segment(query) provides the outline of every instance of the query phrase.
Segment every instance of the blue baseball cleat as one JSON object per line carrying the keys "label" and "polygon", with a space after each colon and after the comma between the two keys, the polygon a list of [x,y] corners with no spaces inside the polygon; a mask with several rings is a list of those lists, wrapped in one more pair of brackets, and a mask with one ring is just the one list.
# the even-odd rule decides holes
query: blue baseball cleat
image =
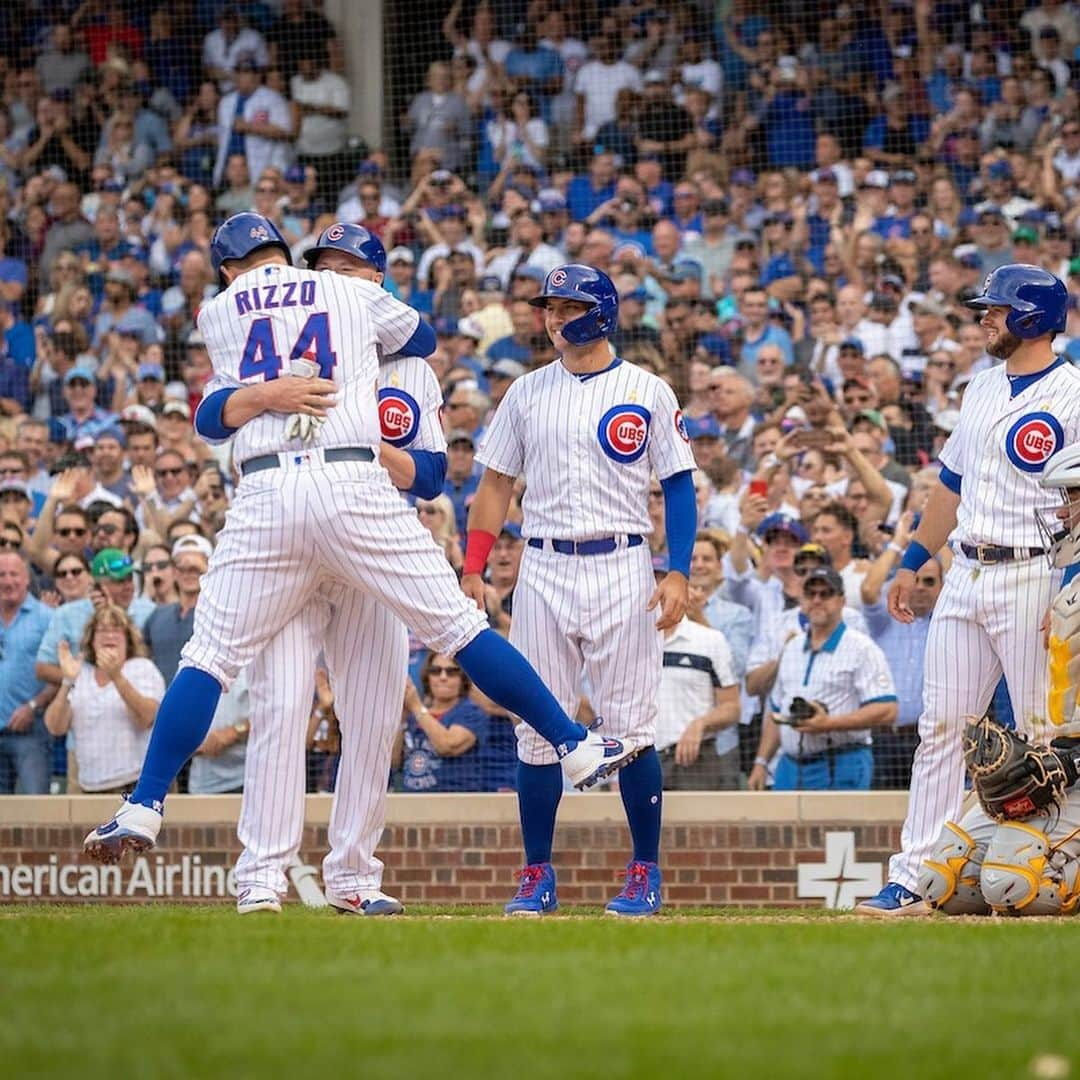
{"label": "blue baseball cleat", "polygon": [[148,806],[126,800],[111,820],[91,831],[85,838],[83,844],[83,853],[92,860],[106,865],[118,863],[126,852],[140,853],[154,848],[163,819],[161,802]]}
{"label": "blue baseball cleat", "polygon": [[662,881],[660,869],[656,863],[633,861],[627,865],[625,885],[621,892],[612,899],[604,909],[607,914],[623,917],[646,917],[657,913],[662,907],[661,889]]}
{"label": "blue baseball cleat", "polygon": [[536,917],[556,911],[559,906],[556,893],[556,878],[553,866],[548,862],[525,866],[521,872],[519,888],[514,897],[504,908],[505,914],[513,916],[527,916]]}
{"label": "blue baseball cleat", "polygon": [[917,915],[925,915],[930,913],[930,909],[922,897],[896,882],[888,882],[877,895],[856,905],[854,910],[858,914],[880,917],[887,917]]}

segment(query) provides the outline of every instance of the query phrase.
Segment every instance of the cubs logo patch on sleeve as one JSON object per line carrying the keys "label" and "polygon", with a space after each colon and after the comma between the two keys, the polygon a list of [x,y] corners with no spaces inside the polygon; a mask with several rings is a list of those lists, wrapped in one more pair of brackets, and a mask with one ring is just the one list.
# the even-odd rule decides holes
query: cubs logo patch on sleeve
{"label": "cubs logo patch on sleeve", "polygon": [[1005,438],[1006,455],[1014,466],[1027,473],[1040,473],[1047,462],[1064,444],[1064,434],[1062,426],[1052,414],[1045,412],[1037,412],[1024,415],[1011,426]]}
{"label": "cubs logo patch on sleeve", "polygon": [[646,449],[651,413],[644,406],[624,404],[612,407],[602,416],[598,428],[598,439],[605,454],[614,461],[624,464],[634,463],[643,455]]}
{"label": "cubs logo patch on sleeve", "polygon": [[685,442],[689,444],[690,440],[682,411],[678,409],[674,415],[674,423],[676,431],[680,437]]}
{"label": "cubs logo patch on sleeve", "polygon": [[378,408],[382,438],[392,446],[400,448],[406,446],[414,440],[419,428],[421,413],[419,403],[408,393],[399,387],[387,387],[379,390],[378,397]]}

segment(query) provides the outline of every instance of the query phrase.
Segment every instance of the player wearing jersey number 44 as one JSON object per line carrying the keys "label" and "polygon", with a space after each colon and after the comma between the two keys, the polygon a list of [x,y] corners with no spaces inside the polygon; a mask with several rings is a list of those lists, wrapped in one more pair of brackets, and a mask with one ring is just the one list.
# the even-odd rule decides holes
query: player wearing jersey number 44
{"label": "player wearing jersey number 44", "polygon": [[[181,667],[161,703],[139,782],[115,817],[86,836],[83,850],[94,860],[114,863],[128,850],[144,851],[156,844],[166,791],[184,762],[203,741],[222,689],[308,604],[325,578],[334,578],[386,605],[435,651],[454,656],[482,691],[541,731],[572,783],[587,787],[628,761],[634,749],[575,724],[520,654],[487,627],[487,619],[463,596],[441,550],[397,492],[375,454],[381,438],[376,388],[380,349],[425,355],[434,349],[434,336],[415,312],[373,283],[289,266],[288,246],[270,220],[245,212],[229,219],[215,233],[210,250],[224,290],[201,309],[198,322],[215,370],[200,408],[200,429],[233,439],[241,479],[203,584],[192,637],[184,648]],[[307,442],[285,430],[293,413],[325,419]],[[305,358],[319,366],[319,377],[289,377],[287,363]]]}
{"label": "player wearing jersey number 44", "polygon": [[[544,308],[545,327],[560,359],[515,381],[492,418],[476,458],[486,468],[470,510],[468,540],[462,587],[484,609],[482,570],[503,524],[517,477],[525,478],[522,533],[527,540],[515,593],[510,639],[537,667],[566,711],[575,710],[584,678],[604,732],[632,748],[636,759],[621,772],[619,787],[634,844],[624,888],[607,906],[608,913],[624,916],[649,916],[661,907],[661,880],[658,865],[663,773],[654,746],[657,692],[662,670],[662,630],[677,625],[686,610],[689,567],[696,527],[692,453],[675,396],[661,379],[615,357],[607,339],[617,326],[618,296],[608,276],[590,267],[573,264],[553,268],[533,305]],[[563,786],[554,751],[528,722],[518,724],[518,798],[526,861],[518,892],[505,909],[511,915],[541,915],[557,908],[556,881],[551,859],[555,820]],[[651,477],[655,472],[664,490],[671,571],[655,586],[646,534],[652,529],[646,507]]]}
{"label": "player wearing jersey number 44", "polygon": [[926,647],[923,711],[919,721],[920,744],[914,758],[907,816],[901,834],[902,850],[890,859],[889,882],[879,895],[857,906],[861,914],[884,916],[926,912],[918,878],[924,862],[940,851],[939,834],[944,823],[959,820],[963,789],[962,736],[966,718],[983,716],[1002,673],[1006,678],[1019,733],[1043,743],[1052,731],[1047,712],[1046,660],[1039,626],[1062,580],[1061,569],[1050,566],[1035,510],[1046,500],[1039,482],[1045,467],[1062,448],[1080,440],[1080,371],[1053,353],[1052,339],[1065,328],[1068,294],[1063,282],[1041,267],[1013,264],[994,270],[969,305],[980,312],[989,354],[1005,362],[979,373],[966,388],[958,424],[941,452],[942,471],[888,594],[889,614],[903,622],[912,621],[909,598],[917,569],[951,537],[954,557],[932,617]]}

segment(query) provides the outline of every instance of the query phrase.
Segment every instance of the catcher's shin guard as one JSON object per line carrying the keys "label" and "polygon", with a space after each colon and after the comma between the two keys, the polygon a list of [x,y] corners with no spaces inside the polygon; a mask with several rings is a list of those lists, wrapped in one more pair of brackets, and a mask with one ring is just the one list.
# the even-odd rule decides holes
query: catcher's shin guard
{"label": "catcher's shin guard", "polygon": [[946,821],[931,858],[924,862],[919,876],[918,892],[932,908],[949,915],[973,914],[978,915],[989,914],[990,909],[980,890],[980,871],[984,852],[970,835],[956,823]]}
{"label": "catcher's shin guard", "polygon": [[1054,846],[1046,833],[1025,822],[1005,822],[997,828],[988,846],[982,867],[980,884],[983,896],[996,913],[1013,915],[1049,915],[1072,914],[1080,901],[1079,867],[1076,861]]}

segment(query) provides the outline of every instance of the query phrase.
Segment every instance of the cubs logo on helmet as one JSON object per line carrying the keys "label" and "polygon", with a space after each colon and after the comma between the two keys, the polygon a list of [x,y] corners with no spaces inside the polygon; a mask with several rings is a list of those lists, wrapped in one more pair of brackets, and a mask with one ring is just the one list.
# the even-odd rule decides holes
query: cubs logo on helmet
{"label": "cubs logo on helmet", "polygon": [[1061,424],[1053,415],[1045,412],[1025,414],[1012,425],[1005,437],[1006,454],[1014,466],[1027,473],[1040,473],[1047,462],[1064,444],[1064,434]]}
{"label": "cubs logo on helmet", "polygon": [[385,387],[378,392],[378,407],[382,438],[392,446],[400,448],[409,445],[415,438],[420,424],[421,412],[418,402],[408,392],[396,387]]}
{"label": "cubs logo on helmet", "polygon": [[324,235],[327,240],[332,241],[338,241],[345,235],[345,229],[341,223],[337,223],[328,227]]}
{"label": "cubs logo on helmet", "polygon": [[551,272],[549,279],[550,284],[555,287],[561,287],[566,283],[567,277],[566,270],[559,268]]}
{"label": "cubs logo on helmet", "polygon": [[602,416],[598,428],[598,439],[605,454],[614,461],[623,464],[630,464],[637,461],[646,452],[651,415],[648,409],[641,406],[625,404],[612,407]]}

